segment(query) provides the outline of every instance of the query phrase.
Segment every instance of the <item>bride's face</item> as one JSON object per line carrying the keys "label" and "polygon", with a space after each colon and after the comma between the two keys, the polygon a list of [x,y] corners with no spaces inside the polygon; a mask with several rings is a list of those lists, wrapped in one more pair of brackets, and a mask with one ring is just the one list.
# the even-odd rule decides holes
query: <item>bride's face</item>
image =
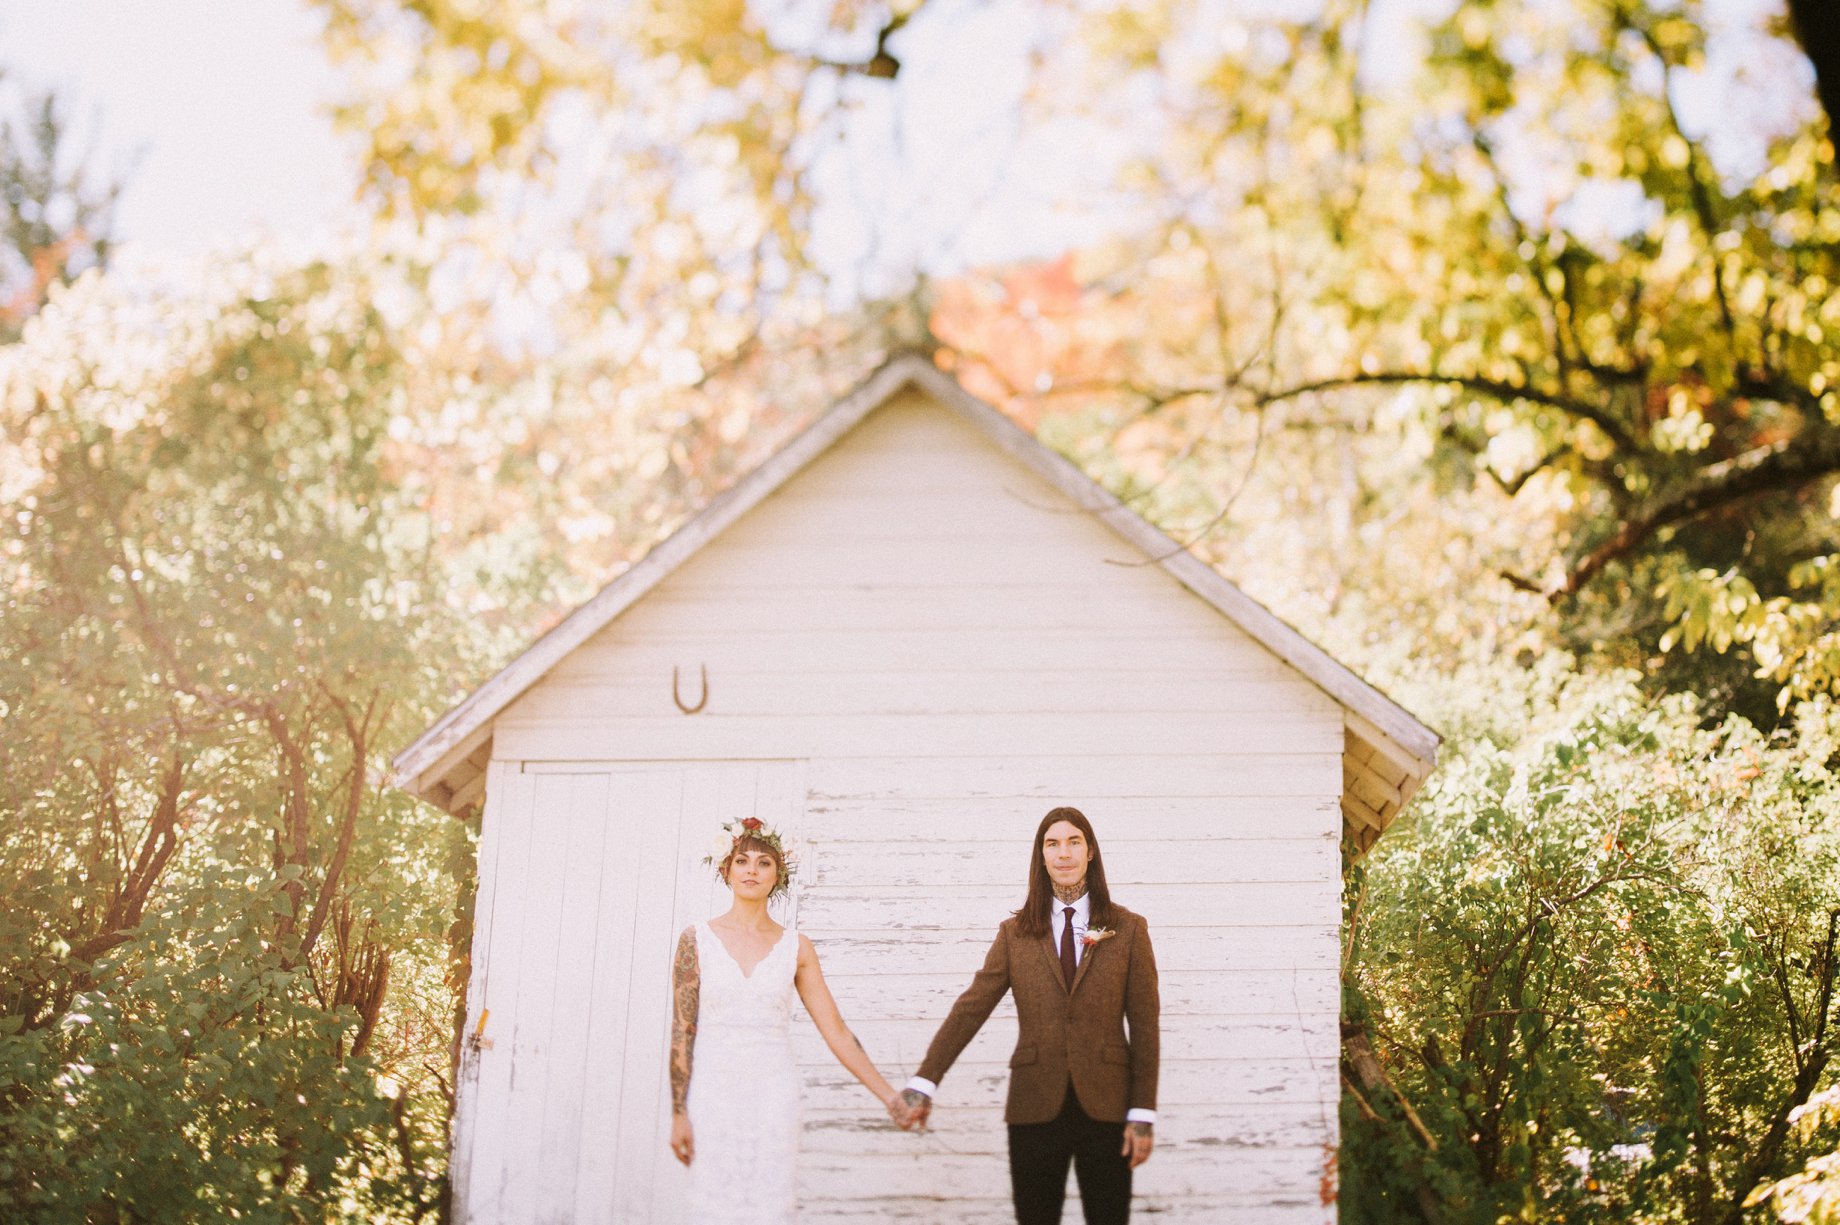
{"label": "bride's face", "polygon": [[727,880],[732,892],[739,898],[753,900],[767,898],[777,882],[778,866],[772,854],[756,849],[745,849],[735,853],[730,861],[727,873]]}

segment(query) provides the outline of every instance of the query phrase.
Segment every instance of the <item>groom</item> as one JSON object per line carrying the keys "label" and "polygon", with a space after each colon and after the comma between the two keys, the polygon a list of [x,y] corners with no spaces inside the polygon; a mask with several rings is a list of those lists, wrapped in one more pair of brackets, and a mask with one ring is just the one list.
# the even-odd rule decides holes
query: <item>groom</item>
{"label": "groom", "polygon": [[1159,1003],[1157,974],[1146,922],[1110,900],[1097,839],[1087,818],[1076,808],[1057,807],[1045,815],[1035,835],[1026,902],[999,930],[984,963],[931,1042],[924,1061],[902,1095],[908,1111],[903,1127],[925,1124],[938,1083],[1007,991],[1014,991],[1019,1027],[1006,1109],[1012,1194],[1019,1225],[1053,1225],[1060,1222],[1070,1162],[1075,1170],[1087,1225],[1121,1225],[1129,1219],[1132,1173],[1152,1151],[1159,1052]]}

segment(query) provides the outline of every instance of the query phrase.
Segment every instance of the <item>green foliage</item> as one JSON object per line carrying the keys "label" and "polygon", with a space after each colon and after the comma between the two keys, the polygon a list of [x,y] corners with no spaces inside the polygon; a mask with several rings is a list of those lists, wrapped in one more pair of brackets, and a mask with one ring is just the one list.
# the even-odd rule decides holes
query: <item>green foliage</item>
{"label": "green foliage", "polygon": [[1446,764],[1352,882],[1348,993],[1401,1098],[1416,1111],[1420,1133],[1396,1110],[1347,1106],[1344,1220],[1397,1220],[1402,1167],[1433,1191],[1446,1220],[1736,1221],[1739,1204],[1760,1180],[1781,1173],[1793,1147],[1782,1128],[1819,1082],[1834,1041],[1824,1026],[1834,993],[1830,921],[1840,895],[1840,782],[1828,770],[1837,725],[1826,711],[1806,710],[1796,734],[1766,737],[1736,718],[1709,728],[1692,700],[1647,701],[1633,676],[1587,677],[1553,666],[1534,674],[1497,667],[1466,675],[1444,714],[1453,739]]}
{"label": "green foliage", "polygon": [[390,1117],[368,1060],[342,1058],[359,1018],[320,1005],[305,970],[291,967],[269,943],[276,915],[287,907],[287,895],[223,865],[198,875],[95,969],[95,986],[74,996],[52,1024],[0,1038],[0,1081],[15,1092],[0,1126],[0,1201],[10,1219],[81,1222],[98,1218],[153,1221],[294,1220],[307,1204],[329,1209],[361,1198],[380,1216],[414,1204],[413,1172],[386,1171],[380,1180],[358,1166],[366,1152],[391,1152]]}
{"label": "green foliage", "polygon": [[[1766,1205],[1774,1210],[1778,1219],[1790,1225],[1829,1225],[1840,1220],[1840,1148],[1810,1158],[1804,1167],[1776,1181],[1759,1185],[1746,1200],[1746,1207]],[[1804,1140],[1811,1141],[1840,1130],[1840,1085],[1822,1091],[1791,1115],[1791,1122]]]}
{"label": "green foliage", "polygon": [[0,940],[0,1214],[23,1219],[293,1220],[308,1204],[353,1215],[426,1213],[440,1196],[440,1110],[398,1105],[378,1087],[384,1073],[433,1094],[448,1032],[440,1009],[431,1027],[409,1007],[440,980],[453,878],[444,859],[465,832],[377,780],[386,755],[426,719],[455,681],[444,667],[484,644],[443,601],[426,519],[400,488],[388,428],[409,370],[361,281],[312,267],[169,318],[155,339],[136,310],[97,285],[39,318],[3,359],[9,517],[0,527],[0,697],[9,731],[0,747],[0,890],[8,899]]}
{"label": "green foliage", "polygon": [[[1831,487],[1840,462],[1834,395],[1840,376],[1840,213],[1825,118],[1798,76],[1807,63],[1777,21],[1750,6],[1584,0],[1463,4],[1419,30],[1366,3],[1239,9],[1224,24],[1210,7],[1171,0],[1088,23],[1095,93],[1126,85],[1152,100],[1165,124],[1129,182],[1160,225],[1085,254],[1090,300],[1118,376],[1028,377],[1013,383],[1024,411],[1103,402],[1120,434],[1131,417],[1137,469],[1202,492],[1216,511],[1182,516],[1217,537],[1257,521],[1258,484],[1288,479],[1279,456],[1317,455],[1316,499],[1347,515],[1459,517],[1472,504],[1463,588],[1499,585],[1535,596],[1518,615],[1543,620],[1550,605],[1559,642],[1580,655],[1653,675],[1661,689],[1702,693],[1766,726],[1795,698],[1832,688],[1831,599],[1813,569],[1833,554]],[[1335,480],[1336,430],[1410,460],[1351,465]],[[1724,589],[1715,599],[1694,594],[1709,571]],[[1146,61],[1145,29],[1166,49]],[[1004,364],[965,338],[970,358]],[[1452,505],[1426,507],[1420,487]]]}

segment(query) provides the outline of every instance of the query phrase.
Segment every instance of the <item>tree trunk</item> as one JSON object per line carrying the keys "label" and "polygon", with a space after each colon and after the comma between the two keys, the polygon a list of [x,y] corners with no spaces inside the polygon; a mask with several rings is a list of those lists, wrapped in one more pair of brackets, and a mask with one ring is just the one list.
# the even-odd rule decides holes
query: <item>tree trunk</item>
{"label": "tree trunk", "polygon": [[1814,66],[1817,95],[1828,118],[1830,141],[1840,132],[1840,8],[1831,0],[1788,0],[1791,22],[1798,40]]}
{"label": "tree trunk", "polygon": [[[1408,1133],[1419,1148],[1434,1153],[1437,1142],[1407,1100],[1397,1091],[1376,1055],[1363,1025],[1359,1022],[1344,1020],[1341,1029],[1344,1072],[1367,1099],[1391,1102],[1408,1124]],[[1439,1225],[1444,1219],[1442,1206],[1434,1190],[1421,1181],[1412,1190],[1420,1217],[1427,1225]]]}

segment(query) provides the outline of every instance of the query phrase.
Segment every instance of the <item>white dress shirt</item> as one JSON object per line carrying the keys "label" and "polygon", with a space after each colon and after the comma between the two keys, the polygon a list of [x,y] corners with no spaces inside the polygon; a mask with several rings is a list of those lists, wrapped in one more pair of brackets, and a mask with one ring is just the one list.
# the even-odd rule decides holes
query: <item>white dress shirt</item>
{"label": "white dress shirt", "polygon": [[[1050,937],[1058,955],[1062,933],[1068,921],[1065,911],[1070,905],[1073,911],[1074,953],[1076,967],[1087,952],[1083,939],[1089,927],[1090,897],[1085,893],[1079,898],[1070,904],[1056,899],[1050,913]],[[918,1076],[910,1078],[905,1088],[917,1091],[930,1099],[936,1094],[937,1087],[935,1083]],[[1132,1108],[1127,1111],[1126,1122],[1139,1122],[1155,1125],[1156,1111],[1142,1108]]]}
{"label": "white dress shirt", "polygon": [[1073,952],[1076,966],[1082,961],[1086,951],[1083,939],[1088,929],[1090,905],[1089,895],[1084,894],[1072,903],[1063,902],[1057,898],[1050,911],[1050,935],[1057,957],[1061,944],[1062,934],[1067,922],[1065,911],[1070,905],[1073,911],[1072,921],[1074,936]]}

